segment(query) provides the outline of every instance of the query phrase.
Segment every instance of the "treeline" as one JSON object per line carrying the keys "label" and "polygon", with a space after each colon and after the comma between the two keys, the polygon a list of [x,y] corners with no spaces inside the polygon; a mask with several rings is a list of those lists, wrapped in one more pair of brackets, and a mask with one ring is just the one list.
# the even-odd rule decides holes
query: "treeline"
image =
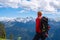
{"label": "treeline", "polygon": [[[0,22],[0,40],[5,39],[6,40],[7,38],[6,39],[6,34],[5,25],[4,24]],[[8,39],[13,40],[13,34],[11,32],[10,37],[10,38]],[[21,40],[21,37],[18,37],[17,40]]]}

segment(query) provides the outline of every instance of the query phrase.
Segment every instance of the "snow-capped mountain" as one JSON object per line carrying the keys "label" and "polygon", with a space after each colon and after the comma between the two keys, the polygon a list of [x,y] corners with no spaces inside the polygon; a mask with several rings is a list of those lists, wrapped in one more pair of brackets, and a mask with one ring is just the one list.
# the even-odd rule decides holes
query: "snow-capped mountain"
{"label": "snow-capped mountain", "polygon": [[10,22],[8,21],[12,22],[15,21],[20,22],[24,22],[25,23],[29,21],[35,21],[35,19],[31,17],[21,18],[12,18],[4,17],[0,17],[0,21]]}
{"label": "snow-capped mountain", "polygon": [[[14,18],[4,17],[0,17],[0,21],[10,22],[8,21],[12,22],[15,21],[20,22],[24,22],[25,23],[29,21],[35,21],[35,18],[31,17],[22,18],[20,17]],[[47,18],[51,21],[53,21],[53,20],[57,22],[59,22],[60,20],[59,16],[58,18]]]}
{"label": "snow-capped mountain", "polygon": [[35,19],[31,17],[27,17],[25,18],[16,18],[15,21],[21,22],[25,23],[31,21],[35,21]]}
{"label": "snow-capped mountain", "polygon": [[5,21],[6,22],[10,21],[14,21],[15,18],[11,18],[5,17],[0,17],[0,21]]}
{"label": "snow-capped mountain", "polygon": [[56,17],[54,18],[47,18],[51,21],[60,22],[60,17]]}

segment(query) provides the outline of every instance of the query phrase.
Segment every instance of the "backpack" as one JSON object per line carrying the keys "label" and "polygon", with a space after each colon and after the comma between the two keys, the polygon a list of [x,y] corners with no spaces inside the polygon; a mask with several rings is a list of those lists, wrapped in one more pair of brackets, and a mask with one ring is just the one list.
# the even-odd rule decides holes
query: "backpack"
{"label": "backpack", "polygon": [[44,17],[43,16],[41,20],[41,24],[40,28],[43,34],[44,33],[48,33],[48,18]]}

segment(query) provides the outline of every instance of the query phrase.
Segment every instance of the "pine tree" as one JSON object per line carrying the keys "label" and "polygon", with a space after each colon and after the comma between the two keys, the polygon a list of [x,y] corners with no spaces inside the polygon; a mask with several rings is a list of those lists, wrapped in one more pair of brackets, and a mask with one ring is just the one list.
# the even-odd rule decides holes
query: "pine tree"
{"label": "pine tree", "polygon": [[11,32],[10,36],[10,40],[13,40],[13,34]]}
{"label": "pine tree", "polygon": [[6,38],[6,34],[4,26],[4,24],[0,22],[0,38],[4,38],[5,39]]}

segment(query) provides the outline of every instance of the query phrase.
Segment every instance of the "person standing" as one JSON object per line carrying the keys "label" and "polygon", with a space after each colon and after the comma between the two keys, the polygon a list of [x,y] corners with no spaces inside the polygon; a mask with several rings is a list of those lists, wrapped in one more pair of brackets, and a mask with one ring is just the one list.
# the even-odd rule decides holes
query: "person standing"
{"label": "person standing", "polygon": [[[42,16],[42,12],[39,11],[37,15],[36,22],[36,34],[33,39],[33,40],[37,40],[42,39],[40,40],[45,40],[48,35],[48,33],[45,33],[43,34],[40,27],[41,27],[41,22]],[[48,31],[50,28],[50,26],[48,26]]]}

